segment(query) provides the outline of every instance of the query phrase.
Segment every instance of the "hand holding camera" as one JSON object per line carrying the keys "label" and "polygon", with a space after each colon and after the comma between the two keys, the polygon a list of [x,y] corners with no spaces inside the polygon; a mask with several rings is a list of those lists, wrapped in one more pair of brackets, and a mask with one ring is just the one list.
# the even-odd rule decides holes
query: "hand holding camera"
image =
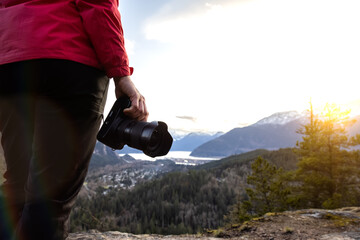
{"label": "hand holding camera", "polygon": [[126,96],[130,97],[131,105],[128,109],[124,109],[125,116],[126,115],[131,118],[135,119],[139,121],[147,121],[147,118],[149,114],[146,107],[145,99],[140,93],[132,81],[130,76],[125,76],[121,77],[116,77],[114,78],[115,88],[115,92],[116,98],[120,98],[121,97]]}
{"label": "hand holding camera", "polygon": [[121,97],[117,99],[108,115],[97,136],[97,140],[114,149],[122,149],[125,144],[129,146],[143,151],[147,156],[153,157],[166,155],[170,150],[173,140],[167,129],[167,125],[163,122],[157,121],[150,122],[138,121],[136,119],[130,118],[124,114],[124,109],[127,109],[131,107],[131,100],[127,97]]}

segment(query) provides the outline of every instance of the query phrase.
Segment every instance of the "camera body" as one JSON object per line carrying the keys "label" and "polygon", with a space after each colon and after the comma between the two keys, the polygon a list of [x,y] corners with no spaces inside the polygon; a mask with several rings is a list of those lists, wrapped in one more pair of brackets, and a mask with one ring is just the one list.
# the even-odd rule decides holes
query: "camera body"
{"label": "camera body", "polygon": [[163,122],[158,121],[148,122],[137,121],[126,116],[123,112],[124,109],[131,107],[131,102],[129,98],[125,97],[121,97],[117,99],[109,113],[97,136],[98,140],[113,149],[122,149],[125,144],[129,146],[143,151],[147,156],[153,157],[166,155],[170,150],[173,140],[167,129],[167,125]]}

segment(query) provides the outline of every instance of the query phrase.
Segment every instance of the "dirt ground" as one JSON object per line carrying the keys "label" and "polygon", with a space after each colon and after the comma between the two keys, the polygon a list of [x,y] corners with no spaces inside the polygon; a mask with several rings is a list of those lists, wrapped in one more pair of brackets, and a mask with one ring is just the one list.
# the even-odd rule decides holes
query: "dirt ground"
{"label": "dirt ground", "polygon": [[245,223],[240,226],[233,226],[233,229],[226,229],[215,234],[225,238],[238,239],[261,240],[259,239],[274,240],[354,240],[352,239],[360,240],[360,208],[343,208],[345,209],[331,210],[323,210],[313,209],[279,213],[269,213],[262,217]]}

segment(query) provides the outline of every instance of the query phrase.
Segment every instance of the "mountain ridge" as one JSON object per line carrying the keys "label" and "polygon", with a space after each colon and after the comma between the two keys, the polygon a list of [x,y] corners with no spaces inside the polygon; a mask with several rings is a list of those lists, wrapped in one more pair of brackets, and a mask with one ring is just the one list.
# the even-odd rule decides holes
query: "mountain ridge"
{"label": "mountain ridge", "polygon": [[299,120],[294,120],[283,125],[277,124],[256,124],[241,128],[235,128],[219,137],[201,145],[191,152],[191,156],[198,157],[223,157],[246,152],[258,149],[276,150],[281,148],[294,147],[297,141],[301,139],[300,135],[296,133],[303,122]]}
{"label": "mountain ridge", "polygon": [[[276,150],[281,148],[296,147],[296,142],[302,140],[302,134],[297,133],[300,128],[308,122],[308,116],[304,113],[301,114],[294,111],[289,111],[287,112],[275,113],[267,117],[260,120],[254,124],[241,128],[235,128],[224,134],[212,140],[201,145],[193,150],[190,155],[196,157],[223,157],[246,152],[258,149]],[[356,122],[353,125],[346,128],[349,136],[353,136],[356,134],[360,133],[360,115],[350,118]]]}

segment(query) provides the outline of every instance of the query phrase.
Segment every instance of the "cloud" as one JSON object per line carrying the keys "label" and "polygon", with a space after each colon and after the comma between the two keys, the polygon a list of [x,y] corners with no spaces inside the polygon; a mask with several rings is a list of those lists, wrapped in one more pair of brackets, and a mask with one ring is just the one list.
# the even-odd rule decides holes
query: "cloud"
{"label": "cloud", "polygon": [[197,118],[190,116],[176,116],[176,118],[186,120],[188,120],[195,123],[197,120]]}
{"label": "cloud", "polygon": [[[162,9],[167,9],[156,15],[148,19],[145,29],[146,38],[150,40],[157,40],[163,42],[176,42],[180,43],[185,41],[190,42],[197,40],[196,42],[202,42],[206,39],[209,39],[209,35],[214,37],[219,34],[217,31],[224,28],[218,28],[221,24],[227,22],[227,20],[222,13],[222,5],[209,3],[206,1],[200,1],[201,5],[199,2],[186,4],[182,4],[182,8],[176,8],[177,4],[168,4]],[[233,31],[230,27],[229,32]],[[191,6],[191,10],[187,9]],[[214,34],[214,30],[216,30],[216,34]]]}
{"label": "cloud", "polygon": [[[300,110],[307,107],[308,99],[312,96],[314,103],[331,99],[334,101],[358,99],[358,90],[354,85],[359,80],[360,50],[360,32],[356,31],[360,16],[357,12],[360,6],[360,0],[305,0],[301,1],[281,0],[167,0],[158,12],[147,19],[145,30],[146,37],[155,47],[147,66],[137,72],[138,79],[147,79],[142,82],[145,95],[153,107],[152,115],[161,119],[172,116],[171,120],[182,126],[192,127],[196,125],[202,127],[224,125],[235,126],[239,122],[254,122],[277,111]],[[153,86],[159,86],[167,91],[156,91]]]}
{"label": "cloud", "polygon": [[183,15],[198,14],[205,10],[205,7],[220,5],[222,5],[222,6],[235,4],[248,1],[252,1],[250,0],[196,0],[198,1],[190,0],[163,0],[163,4],[153,16],[153,18],[164,18],[178,16]]}

